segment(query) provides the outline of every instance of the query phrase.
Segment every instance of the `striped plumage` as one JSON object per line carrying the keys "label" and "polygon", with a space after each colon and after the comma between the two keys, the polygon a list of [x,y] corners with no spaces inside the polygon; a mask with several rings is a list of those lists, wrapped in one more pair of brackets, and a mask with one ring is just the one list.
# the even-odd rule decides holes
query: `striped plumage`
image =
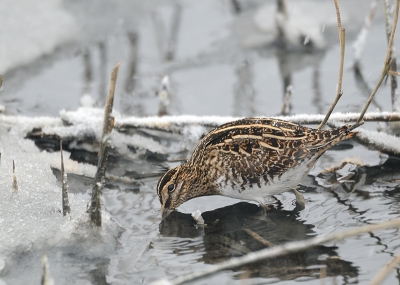
{"label": "striped plumage", "polygon": [[349,130],[350,126],[346,125],[332,130],[323,130],[313,129],[282,120],[265,118],[246,118],[219,126],[203,138],[194,151],[189,161],[166,172],[158,182],[157,191],[163,209],[174,209],[186,201],[200,196],[215,195],[221,195],[240,199],[251,200],[264,204],[264,197],[275,195],[291,190],[295,192],[298,202],[301,194],[293,190],[301,180],[309,171],[321,155],[329,148],[338,142],[353,137],[356,133]]}

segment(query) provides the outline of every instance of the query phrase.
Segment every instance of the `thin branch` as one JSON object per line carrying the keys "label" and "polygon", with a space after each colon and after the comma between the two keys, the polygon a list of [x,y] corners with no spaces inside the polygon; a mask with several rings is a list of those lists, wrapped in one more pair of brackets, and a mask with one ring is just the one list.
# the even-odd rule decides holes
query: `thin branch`
{"label": "thin branch", "polygon": [[290,111],[290,102],[292,94],[293,87],[291,86],[293,85],[288,85],[286,89],[286,93],[284,99],[284,103],[281,110],[281,115],[287,115]]}
{"label": "thin branch", "polygon": [[181,23],[182,13],[182,8],[180,3],[176,2],[174,6],[174,12],[172,18],[172,22],[171,26],[170,37],[169,37],[166,49],[165,60],[167,61],[171,61],[174,59],[175,55],[177,41],[179,29]]}
{"label": "thin branch", "polygon": [[42,260],[42,272],[41,281],[41,285],[49,285],[54,284],[54,282],[52,278],[50,277],[49,273],[48,260],[46,255],[44,254],[43,253]]}
{"label": "thin branch", "polygon": [[64,167],[63,153],[62,146],[62,140],[60,140],[60,144],[61,162],[61,171],[62,191],[62,200],[63,216],[64,216],[68,213],[69,215],[71,211],[70,209],[68,195],[67,175],[65,172]]}
{"label": "thin branch", "polygon": [[337,0],[334,0],[335,4],[337,17],[340,46],[341,50],[340,57],[339,74],[338,79],[337,92],[336,97],[330,108],[327,113],[324,119],[321,123],[316,129],[320,129],[325,125],[334,109],[343,94],[342,88],[343,70],[344,63],[345,47],[345,30],[346,29],[342,28],[341,22],[340,13],[338,2]]}
{"label": "thin branch", "polygon": [[377,285],[382,284],[382,283],[387,277],[390,272],[394,267],[400,263],[400,252],[398,253],[397,253],[394,259],[388,264],[383,268],[380,271],[372,280],[370,283],[370,285]]}
{"label": "thin branch", "polygon": [[388,73],[389,75],[400,76],[400,72],[392,70],[389,70]]}
{"label": "thin branch", "polygon": [[355,236],[374,231],[379,230],[396,227],[400,227],[400,219],[394,219],[394,220],[383,222],[382,223],[355,228],[337,233],[330,234],[323,237],[316,237],[300,241],[291,242],[278,246],[261,250],[260,251],[252,252],[241,257],[233,258],[215,265],[210,266],[204,270],[199,272],[195,272],[181,276],[171,281],[160,280],[152,284],[165,284],[174,285],[183,284],[215,274],[221,271],[239,267],[247,264],[256,262],[270,258],[276,257],[305,250],[312,247],[330,242],[336,242],[351,236]]}
{"label": "thin branch", "polygon": [[90,207],[88,210],[90,219],[95,226],[101,227],[101,201],[102,191],[105,180],[105,174],[107,161],[108,157],[109,143],[109,136],[114,126],[114,118],[111,114],[112,112],[115,90],[117,77],[120,64],[118,62],[112,71],[111,75],[109,91],[106,101],[104,114],[102,135],[100,144],[99,157],[91,199]]}
{"label": "thin branch", "polygon": [[[395,48],[392,47],[391,52],[391,58],[393,59],[390,68],[389,72],[391,84],[391,88],[392,110],[395,111],[399,111],[400,108],[399,103],[399,94],[397,90],[398,86],[397,82],[397,78],[394,76],[399,76],[399,73],[397,71],[396,57],[395,52]],[[390,22],[390,6],[388,2],[388,0],[383,0],[383,5],[385,17],[385,21],[387,40],[389,42],[391,32],[392,28]]]}
{"label": "thin branch", "polygon": [[244,231],[257,241],[267,247],[274,247],[275,245],[262,237],[260,235],[253,231],[249,229],[244,229]]}
{"label": "thin branch", "polygon": [[13,170],[12,187],[13,193],[16,194],[18,193],[18,186],[16,173],[15,162],[13,159]]}
{"label": "thin branch", "polygon": [[352,127],[353,129],[359,126],[363,123],[362,121],[365,114],[371,102],[387,74],[390,69],[391,61],[392,63],[391,56],[390,57],[393,43],[394,35],[396,30],[398,19],[400,0],[396,1],[395,15],[393,20],[392,29],[390,36],[387,50],[383,68],[381,76],[378,81],[378,82],[370,96],[360,115],[360,116],[354,126]]}

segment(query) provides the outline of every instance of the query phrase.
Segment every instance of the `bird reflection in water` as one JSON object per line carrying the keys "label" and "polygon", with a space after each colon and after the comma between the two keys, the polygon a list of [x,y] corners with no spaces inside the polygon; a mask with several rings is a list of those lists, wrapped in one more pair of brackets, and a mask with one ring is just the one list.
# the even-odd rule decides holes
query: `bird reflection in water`
{"label": "bird reflection in water", "polygon": [[[174,211],[162,220],[159,226],[160,234],[167,237],[192,238],[203,236],[203,244],[196,243],[197,249],[191,248],[195,251],[204,251],[203,256],[197,261],[211,264],[218,263],[234,257],[238,257],[265,248],[267,244],[280,245],[287,242],[302,240],[315,236],[312,225],[307,225],[299,220],[295,212],[282,210],[272,209],[267,213],[258,205],[242,202],[237,204],[202,213],[206,226],[197,226],[191,215]],[[240,279],[244,271],[247,278],[278,278],[282,280],[294,279],[302,277],[320,278],[321,269],[325,271],[327,276],[341,276],[346,279],[358,277],[358,269],[349,262],[341,259],[336,252],[336,247],[328,246],[317,246],[305,251],[274,258],[236,268],[235,271],[242,272],[236,276]],[[187,250],[173,249],[174,254],[181,255],[187,254]]]}

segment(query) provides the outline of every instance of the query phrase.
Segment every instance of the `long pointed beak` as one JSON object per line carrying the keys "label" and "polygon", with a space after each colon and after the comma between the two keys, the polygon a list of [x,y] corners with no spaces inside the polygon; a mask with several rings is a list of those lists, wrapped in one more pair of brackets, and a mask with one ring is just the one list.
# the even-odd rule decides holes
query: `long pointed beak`
{"label": "long pointed beak", "polygon": [[161,214],[162,216],[162,220],[166,219],[174,210],[169,209],[165,209]]}
{"label": "long pointed beak", "polygon": [[169,216],[172,212],[174,210],[169,209],[165,209],[165,205],[166,201],[164,198],[164,202],[161,206],[160,210],[160,214],[162,218],[162,220],[163,220]]}

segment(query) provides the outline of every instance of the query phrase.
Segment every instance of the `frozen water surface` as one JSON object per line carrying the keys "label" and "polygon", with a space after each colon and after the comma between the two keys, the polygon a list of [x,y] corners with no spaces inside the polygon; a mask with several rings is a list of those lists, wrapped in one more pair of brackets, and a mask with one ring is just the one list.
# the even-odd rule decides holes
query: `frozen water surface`
{"label": "frozen water surface", "polygon": [[[355,140],[342,142],[323,155],[309,175],[303,179],[300,189],[307,200],[306,209],[295,214],[293,193],[285,193],[272,200],[273,209],[267,214],[256,204],[223,197],[202,197],[185,203],[162,221],[159,213],[160,205],[155,189],[159,178],[167,169],[178,165],[188,158],[200,138],[214,125],[245,116],[277,116],[281,114],[286,85],[293,86],[290,114],[292,120],[315,120],[315,116],[300,115],[325,113],[336,92],[339,50],[333,1],[287,0],[293,37],[284,51],[276,40],[275,1],[102,1],[42,1],[33,5],[21,0],[0,3],[0,69],[4,82],[0,94],[0,104],[5,106],[5,114],[0,116],[0,284],[40,284],[42,253],[47,255],[50,275],[56,284],[148,284],[161,278],[171,279],[265,247],[250,234],[255,233],[273,244],[295,241],[399,217],[400,183],[397,125],[367,123],[362,135],[376,146],[387,145],[386,153],[369,148]],[[377,271],[390,262],[400,246],[398,229],[390,229],[312,248],[306,251],[225,271],[193,284],[294,284],[298,283],[321,284],[320,276],[326,274],[325,284],[368,284]],[[352,70],[354,52],[351,47],[368,11],[370,0],[341,1],[342,20],[347,32],[346,54],[343,87],[344,94],[337,107],[338,112],[359,112],[380,74],[386,46],[385,26],[379,4],[361,60],[364,83]],[[96,165],[104,103],[110,71],[117,61],[122,62],[117,84],[114,113],[116,120],[109,160],[104,195],[103,228],[98,232],[88,225],[87,202],[90,197]],[[62,217],[59,137],[63,140],[64,157],[68,178],[71,215]],[[379,91],[369,111],[391,111],[390,88],[387,83]],[[165,75],[169,75],[167,118],[148,117],[158,114],[160,83]],[[387,284],[400,284],[400,273],[397,267],[388,277]],[[322,173],[325,169],[340,165],[344,160],[357,162],[358,166],[348,164],[333,172]],[[12,161],[15,161],[18,192],[12,192]],[[206,226],[197,225],[191,214],[200,212]],[[302,44],[314,41],[314,50]],[[375,132],[378,128],[391,135]]]}

